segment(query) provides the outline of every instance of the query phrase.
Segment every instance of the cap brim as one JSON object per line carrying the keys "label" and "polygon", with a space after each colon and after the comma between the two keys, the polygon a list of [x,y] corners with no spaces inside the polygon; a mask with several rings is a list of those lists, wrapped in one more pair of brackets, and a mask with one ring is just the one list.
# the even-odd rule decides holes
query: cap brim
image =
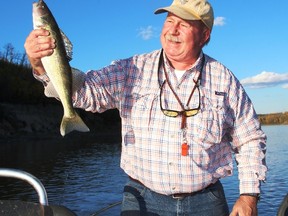
{"label": "cap brim", "polygon": [[181,18],[187,20],[201,20],[201,18],[195,16],[183,9],[178,7],[176,7],[172,5],[170,7],[166,7],[157,9],[154,13],[154,14],[158,14],[168,12],[172,13]]}

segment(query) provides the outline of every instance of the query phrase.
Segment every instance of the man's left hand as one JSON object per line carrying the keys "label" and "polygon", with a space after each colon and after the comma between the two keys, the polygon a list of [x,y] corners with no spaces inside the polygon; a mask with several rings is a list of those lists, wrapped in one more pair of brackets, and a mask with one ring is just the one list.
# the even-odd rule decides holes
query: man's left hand
{"label": "man's left hand", "polygon": [[234,206],[230,215],[231,216],[256,216],[258,215],[257,204],[258,201],[256,197],[249,196],[245,195],[241,195],[236,202]]}

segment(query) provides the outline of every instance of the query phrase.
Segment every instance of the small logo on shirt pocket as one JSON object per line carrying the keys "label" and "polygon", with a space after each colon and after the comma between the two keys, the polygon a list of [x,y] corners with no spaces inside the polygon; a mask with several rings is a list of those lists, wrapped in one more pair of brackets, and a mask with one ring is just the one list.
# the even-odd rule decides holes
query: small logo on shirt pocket
{"label": "small logo on shirt pocket", "polygon": [[220,96],[226,96],[226,93],[225,92],[221,92],[215,91],[215,95]]}

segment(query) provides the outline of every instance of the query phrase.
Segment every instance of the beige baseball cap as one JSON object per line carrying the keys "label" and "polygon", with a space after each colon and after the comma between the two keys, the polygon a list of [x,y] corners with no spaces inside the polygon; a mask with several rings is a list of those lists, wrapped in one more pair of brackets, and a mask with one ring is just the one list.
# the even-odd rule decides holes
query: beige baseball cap
{"label": "beige baseball cap", "polygon": [[154,13],[157,14],[161,13],[168,12],[172,13],[181,18],[187,20],[200,20],[212,31],[214,19],[214,15],[212,6],[211,5],[208,1],[204,0],[174,0],[170,6],[157,9]]}

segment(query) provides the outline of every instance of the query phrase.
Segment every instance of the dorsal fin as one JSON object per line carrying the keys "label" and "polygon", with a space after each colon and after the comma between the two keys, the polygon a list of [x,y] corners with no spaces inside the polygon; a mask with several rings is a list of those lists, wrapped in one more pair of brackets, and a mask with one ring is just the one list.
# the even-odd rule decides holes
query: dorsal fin
{"label": "dorsal fin", "polygon": [[72,60],[73,50],[73,46],[71,42],[68,38],[64,33],[62,30],[60,30],[62,38],[63,38],[63,40],[65,47],[66,52],[66,56],[69,62],[70,61]]}

